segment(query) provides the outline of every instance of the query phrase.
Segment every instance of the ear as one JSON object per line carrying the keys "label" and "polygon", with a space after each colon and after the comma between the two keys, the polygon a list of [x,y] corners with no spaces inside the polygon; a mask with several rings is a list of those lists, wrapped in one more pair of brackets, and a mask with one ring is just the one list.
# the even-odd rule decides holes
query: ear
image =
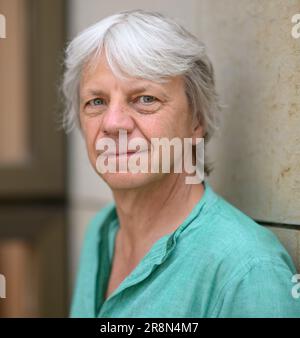
{"label": "ear", "polygon": [[196,145],[196,138],[204,138],[205,133],[205,129],[202,123],[198,121],[197,121],[193,128],[192,140],[192,144],[195,145]]}

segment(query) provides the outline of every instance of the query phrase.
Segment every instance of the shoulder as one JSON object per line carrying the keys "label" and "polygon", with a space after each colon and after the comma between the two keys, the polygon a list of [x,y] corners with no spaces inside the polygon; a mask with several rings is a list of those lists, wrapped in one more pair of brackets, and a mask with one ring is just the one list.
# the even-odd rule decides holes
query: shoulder
{"label": "shoulder", "polygon": [[217,204],[218,212],[216,217],[216,221],[223,224],[222,230],[228,234],[226,238],[228,246],[231,243],[236,254],[240,254],[240,257],[247,256],[252,260],[256,260],[260,259],[280,261],[283,265],[287,265],[292,269],[293,265],[289,256],[286,250],[273,232],[264,226],[257,223],[250,217],[221,197],[219,197],[219,203]]}
{"label": "shoulder", "polygon": [[103,235],[102,229],[107,228],[105,225],[109,225],[114,217],[115,208],[114,207],[114,203],[110,203],[97,212],[90,220],[86,228],[80,252],[78,274],[80,279],[80,275],[84,274],[85,269],[89,269],[91,265],[97,264],[98,256],[98,244],[100,240]]}
{"label": "shoulder", "polygon": [[214,197],[214,203],[208,203],[199,214],[186,234],[186,239],[192,247],[194,253],[202,263],[204,256],[206,261],[203,266],[211,272],[210,276],[217,282],[218,289],[223,288],[225,284],[235,276],[241,277],[251,271],[255,267],[256,271],[259,266],[265,269],[269,266],[284,270],[292,274],[297,273],[294,264],[290,256],[273,232],[258,223],[213,191]]}
{"label": "shoulder", "polygon": [[80,254],[74,286],[70,316],[73,317],[94,317],[93,306],[94,300],[92,294],[94,281],[98,263],[98,244],[101,236],[102,230],[109,221],[113,218],[115,207],[114,203],[110,203],[97,212],[90,220],[86,228]]}
{"label": "shoulder", "polygon": [[214,286],[214,291],[212,295],[212,302],[215,306],[212,315],[223,316],[258,316],[262,315],[273,316],[295,315],[300,316],[300,304],[293,299],[290,294],[293,286],[291,279],[296,270],[293,262],[289,254],[277,238],[270,230],[259,224],[219,195],[214,193],[216,197],[213,204],[207,206],[195,221],[190,239],[193,243],[194,251],[199,254],[199,260],[206,259],[205,268],[210,279],[207,283]]}
{"label": "shoulder", "polygon": [[293,294],[293,289],[295,285],[293,281],[293,272],[286,266],[279,261],[263,258],[255,258],[248,262],[247,268],[241,269],[234,274],[218,290],[213,305],[210,310],[211,316],[224,317],[300,317],[300,301]]}
{"label": "shoulder", "polygon": [[[219,195],[215,193],[216,198],[214,204],[208,207],[203,217],[204,218],[206,239],[214,252],[221,258],[233,259],[234,264],[238,262],[235,260],[242,261],[246,264],[247,261],[266,260],[275,260],[292,269],[293,269],[293,264],[286,250],[272,231],[261,225],[256,222],[250,217]],[[201,237],[201,224],[203,221],[199,214],[199,234]]]}

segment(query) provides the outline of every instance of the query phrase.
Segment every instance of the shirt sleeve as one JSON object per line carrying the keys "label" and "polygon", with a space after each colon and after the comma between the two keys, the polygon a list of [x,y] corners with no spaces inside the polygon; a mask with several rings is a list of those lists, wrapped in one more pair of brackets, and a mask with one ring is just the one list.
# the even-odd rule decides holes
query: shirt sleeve
{"label": "shirt sleeve", "polygon": [[268,318],[300,317],[300,297],[296,298],[292,290],[296,286],[292,279],[293,275],[297,272],[293,272],[281,262],[263,261],[255,261],[245,272],[236,274],[224,287],[221,291],[213,312],[213,317],[242,318],[257,318],[261,317]]}

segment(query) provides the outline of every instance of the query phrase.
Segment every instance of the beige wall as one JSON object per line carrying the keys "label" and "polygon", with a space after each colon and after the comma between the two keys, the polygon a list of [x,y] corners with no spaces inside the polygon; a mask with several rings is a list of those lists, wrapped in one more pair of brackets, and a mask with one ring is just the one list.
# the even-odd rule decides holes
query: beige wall
{"label": "beige wall", "polygon": [[[299,110],[299,53],[300,41],[292,40],[290,32],[292,25],[290,21],[291,16],[300,10],[300,1],[287,1],[235,0],[181,0],[147,1],[129,0],[123,1],[113,0],[106,2],[95,0],[70,0],[69,21],[69,36],[72,37],[83,28],[106,16],[125,9],[139,8],[157,10],[177,18],[207,44],[209,53],[215,65],[218,86],[222,99],[229,106],[224,110],[223,130],[211,147],[211,157],[215,162],[215,171],[210,181],[215,189],[247,213],[259,219],[299,224],[300,183],[299,170],[300,143],[298,127],[300,121]],[[72,282],[77,266],[79,252],[87,222],[104,204],[111,200],[110,191],[92,170],[89,164],[81,136],[77,131],[70,135],[69,180],[71,204],[70,212],[71,226],[70,236],[71,250],[71,278]],[[299,248],[300,239],[299,232],[294,230],[277,229],[275,230],[298,264],[300,255]]]}
{"label": "beige wall", "polygon": [[218,85],[224,101],[228,106],[222,115],[222,131],[212,144],[210,149],[216,162],[212,181],[215,187],[232,202],[255,219],[271,222],[294,224],[300,224],[300,48],[300,40],[292,39],[291,32],[293,26],[291,19],[294,14],[300,11],[300,0],[283,1],[279,0],[266,1],[256,0],[232,0],[220,1],[203,0],[201,8],[201,31],[214,61],[218,77]]}

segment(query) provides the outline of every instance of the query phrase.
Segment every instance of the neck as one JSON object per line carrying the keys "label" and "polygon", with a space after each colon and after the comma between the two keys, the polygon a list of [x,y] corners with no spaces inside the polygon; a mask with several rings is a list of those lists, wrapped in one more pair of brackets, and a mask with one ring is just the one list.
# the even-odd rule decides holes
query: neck
{"label": "neck", "polygon": [[184,220],[192,210],[203,194],[204,190],[203,184],[189,185],[185,183],[185,176],[181,174],[168,174],[159,180],[139,189],[113,191],[118,216],[120,224],[120,229],[118,235],[121,249],[125,257],[131,257],[137,256],[150,248],[154,242],[161,237],[174,231]]}

